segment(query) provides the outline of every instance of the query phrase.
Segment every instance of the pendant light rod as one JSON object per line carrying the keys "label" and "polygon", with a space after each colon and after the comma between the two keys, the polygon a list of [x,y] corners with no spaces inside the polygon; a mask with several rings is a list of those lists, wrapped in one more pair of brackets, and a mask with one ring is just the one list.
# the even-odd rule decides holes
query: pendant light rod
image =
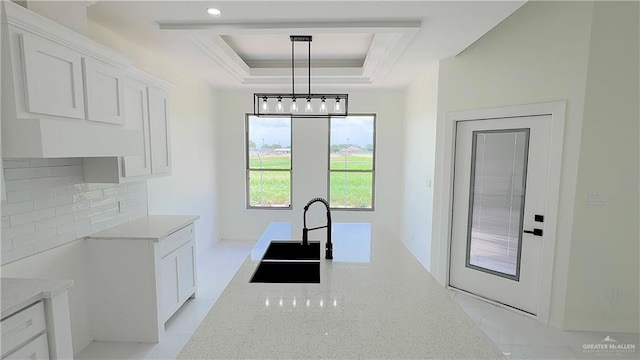
{"label": "pendant light rod", "polygon": [[308,43],[308,95],[310,98],[311,92],[311,39]]}
{"label": "pendant light rod", "polygon": [[291,49],[292,49],[291,53],[292,53],[291,57],[292,77],[292,90],[293,98],[295,98],[295,54],[294,47],[295,43],[294,36],[290,36],[291,42]]}
{"label": "pendant light rod", "polygon": [[[301,117],[307,117],[348,116],[348,94],[313,94],[311,91],[311,46],[312,36],[308,35],[290,35],[291,47],[291,56],[292,86],[291,93],[254,93],[254,115],[259,116],[269,116],[280,117],[284,116]],[[308,42],[308,57],[307,61],[308,69],[308,92],[306,96],[306,103],[304,107],[304,112],[300,113],[301,106],[296,103],[297,97],[295,87],[295,42]],[[290,112],[285,111],[285,107],[290,107]],[[328,102],[333,104],[329,109]]]}
{"label": "pendant light rod", "polygon": [[308,95],[312,94],[311,93],[311,48],[312,36],[308,35],[290,35],[292,59],[291,63],[292,71],[292,94],[295,99],[295,42],[308,42]]}

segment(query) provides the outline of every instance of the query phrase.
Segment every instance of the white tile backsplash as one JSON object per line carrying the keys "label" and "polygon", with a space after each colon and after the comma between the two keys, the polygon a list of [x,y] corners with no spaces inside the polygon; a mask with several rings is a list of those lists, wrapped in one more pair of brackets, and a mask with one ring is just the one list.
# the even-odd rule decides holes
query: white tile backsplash
{"label": "white tile backsplash", "polygon": [[94,233],[146,215],[148,211],[147,202],[147,189],[145,181],[125,184],[89,184],[84,182],[82,160],[78,158],[61,158],[59,159],[3,159],[3,165],[5,173],[7,200],[1,203],[2,230],[1,235],[2,245],[1,264],[12,262],[65,244]]}

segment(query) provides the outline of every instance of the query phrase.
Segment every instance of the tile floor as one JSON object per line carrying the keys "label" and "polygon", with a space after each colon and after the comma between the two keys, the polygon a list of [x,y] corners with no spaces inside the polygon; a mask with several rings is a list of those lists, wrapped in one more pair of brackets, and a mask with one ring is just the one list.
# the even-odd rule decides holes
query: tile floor
{"label": "tile floor", "polygon": [[[638,359],[640,355],[640,342],[638,334],[633,334],[563,331],[539,324],[535,320],[479,300],[462,293],[450,291],[450,296],[478,325],[491,340],[500,348],[508,359]],[[165,339],[160,343],[137,343],[93,342],[77,355],[75,359],[174,359],[189,339],[222,292],[253,247],[254,242],[221,241],[214,247],[208,263],[198,262],[198,292],[195,299],[189,301],[167,322]],[[618,344],[635,344],[636,350],[629,352],[607,352],[583,349],[590,344],[603,344],[606,337],[618,341]]]}

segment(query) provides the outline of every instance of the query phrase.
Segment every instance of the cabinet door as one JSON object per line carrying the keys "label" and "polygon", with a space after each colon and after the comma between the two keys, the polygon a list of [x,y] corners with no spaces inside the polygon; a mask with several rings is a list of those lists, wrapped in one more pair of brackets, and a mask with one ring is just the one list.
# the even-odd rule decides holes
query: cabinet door
{"label": "cabinet door", "polygon": [[168,97],[167,93],[155,88],[149,87],[148,92],[149,123],[151,147],[151,158],[152,174],[158,174],[169,173],[171,169],[169,128],[168,113]]}
{"label": "cabinet door", "polygon": [[193,241],[191,241],[179,249],[178,260],[178,280],[180,303],[188,298],[195,292],[196,286],[195,261],[195,245]]}
{"label": "cabinet door", "polygon": [[85,119],[85,113],[82,74],[81,56],[76,52],[32,35],[21,34],[23,52],[26,95],[26,110],[30,112],[58,116]]}
{"label": "cabinet door", "polygon": [[179,294],[178,257],[178,251],[174,251],[161,260],[161,275],[163,307],[163,321],[166,321],[175,311],[179,306],[180,301]]}
{"label": "cabinet door", "polygon": [[141,138],[138,140],[143,144],[141,156],[126,156],[122,158],[122,167],[123,177],[131,177],[142,176],[151,174],[151,166],[150,143],[149,125],[147,109],[147,103],[146,86],[140,83],[132,81],[126,81],[124,92],[125,116],[125,127],[129,129],[139,130]]}
{"label": "cabinet door", "polygon": [[29,359],[40,360],[49,359],[49,355],[47,337],[46,333],[43,333],[25,345],[14,352],[5,357],[4,359],[22,359]]}
{"label": "cabinet door", "polygon": [[87,120],[117,124],[122,124],[124,120],[123,81],[124,83],[123,73],[116,68],[88,58],[83,58],[85,86],[85,97],[87,104]]}

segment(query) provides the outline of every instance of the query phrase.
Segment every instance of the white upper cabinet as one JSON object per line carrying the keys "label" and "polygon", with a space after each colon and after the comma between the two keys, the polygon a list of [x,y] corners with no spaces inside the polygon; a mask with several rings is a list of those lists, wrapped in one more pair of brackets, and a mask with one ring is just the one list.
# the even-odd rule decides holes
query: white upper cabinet
{"label": "white upper cabinet", "polygon": [[41,38],[24,33],[19,35],[22,41],[26,94],[25,104],[28,112],[81,119],[85,118],[84,99],[82,81],[82,59],[80,54]]}
{"label": "white upper cabinet", "polygon": [[[154,162],[152,151],[153,138],[149,138],[149,132],[159,127],[166,127],[166,94],[164,98],[164,125],[156,124],[152,129],[149,125],[149,108],[147,88],[152,86],[167,90],[173,86],[165,81],[137,69],[131,61],[122,55],[86,37],[32,12],[12,2],[2,1],[7,19],[0,24],[2,28],[1,57],[2,102],[0,108],[2,116],[2,152],[4,157],[25,158],[77,157],[90,158],[108,158],[119,163],[122,157],[127,157],[126,176],[138,176],[148,175],[146,168],[151,164],[157,162],[166,174],[168,163],[168,145],[155,143],[155,147],[166,153]],[[139,86],[137,90],[129,88],[129,103],[125,102],[125,84],[130,74],[143,73],[140,78],[144,86]],[[154,114],[162,107],[154,97]],[[127,116],[127,107],[131,108],[132,116]],[[144,87],[144,96],[140,93]]]}
{"label": "white upper cabinet", "polygon": [[139,156],[126,156],[122,158],[122,177],[135,177],[149,175],[151,174],[151,163],[150,144],[149,123],[147,99],[147,89],[145,85],[139,82],[133,80],[129,80],[125,83],[124,96],[124,100],[126,116],[126,126],[140,131],[139,141],[143,144],[142,154]]}
{"label": "white upper cabinet", "polygon": [[125,118],[124,113],[125,109],[124,102],[124,75],[122,71],[115,67],[104,64],[89,58],[83,58],[84,71],[86,104],[87,114],[87,120],[116,124],[122,124]]}
{"label": "white upper cabinet", "polygon": [[148,92],[149,120],[149,124],[151,143],[151,160],[152,172],[155,174],[163,174],[170,173],[171,169],[170,143],[169,132],[168,101],[168,97],[167,93],[159,89],[149,87]]}
{"label": "white upper cabinet", "polygon": [[124,87],[124,99],[125,117],[123,125],[128,129],[137,131],[139,135],[137,139],[139,150],[135,156],[109,157],[93,157],[84,159],[84,178],[87,183],[122,183],[143,180],[154,177],[171,175],[171,163],[168,103],[168,91],[174,85],[138,69],[127,72]]}

